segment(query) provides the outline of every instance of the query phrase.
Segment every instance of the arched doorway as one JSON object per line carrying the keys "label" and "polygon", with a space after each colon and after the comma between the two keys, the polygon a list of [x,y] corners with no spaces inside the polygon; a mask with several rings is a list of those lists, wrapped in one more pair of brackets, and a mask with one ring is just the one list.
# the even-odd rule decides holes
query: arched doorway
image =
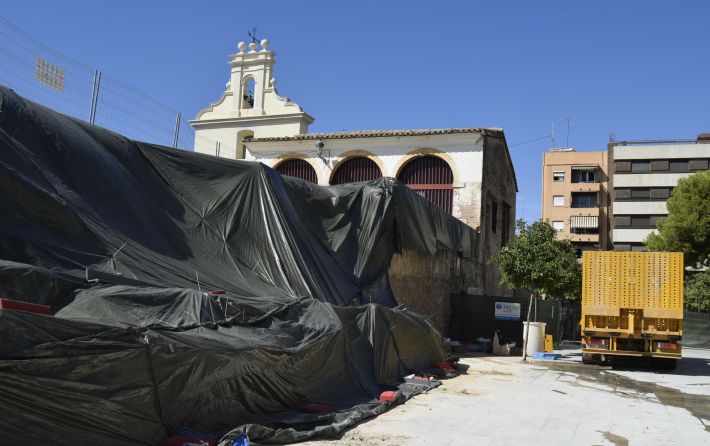
{"label": "arched doorway", "polygon": [[331,184],[335,185],[355,182],[370,181],[381,177],[382,173],[378,165],[372,160],[366,157],[359,156],[349,158],[340,164],[332,175]]}
{"label": "arched doorway", "polygon": [[445,160],[435,156],[422,156],[415,158],[404,165],[398,174],[397,179],[405,184],[411,189],[418,193],[448,213],[452,213],[453,193],[453,172]]}
{"label": "arched doorway", "polygon": [[302,159],[297,158],[293,158],[284,161],[275,166],[275,170],[284,175],[299,178],[312,183],[317,184],[317,175],[315,170],[309,163]]}
{"label": "arched doorway", "polygon": [[235,153],[236,159],[244,159],[246,152],[246,146],[244,142],[245,138],[253,138],[254,132],[250,130],[242,130],[237,133],[237,138],[236,155]]}

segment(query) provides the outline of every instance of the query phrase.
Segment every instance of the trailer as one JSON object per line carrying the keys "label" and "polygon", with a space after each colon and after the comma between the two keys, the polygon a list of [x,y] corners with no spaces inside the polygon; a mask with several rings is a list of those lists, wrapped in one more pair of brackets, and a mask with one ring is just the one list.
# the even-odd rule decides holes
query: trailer
{"label": "trailer", "polygon": [[649,358],[656,366],[673,369],[681,357],[683,326],[683,288],[684,266],[682,253],[587,251],[583,254],[582,268],[583,272],[581,329],[584,346],[582,350],[583,363],[606,362],[609,358],[621,356]]}

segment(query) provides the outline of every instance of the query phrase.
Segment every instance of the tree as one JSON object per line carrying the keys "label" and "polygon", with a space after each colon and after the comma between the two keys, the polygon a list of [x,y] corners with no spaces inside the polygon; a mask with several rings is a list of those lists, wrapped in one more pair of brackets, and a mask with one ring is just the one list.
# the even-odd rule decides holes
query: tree
{"label": "tree", "polygon": [[668,216],[660,220],[657,224],[658,233],[651,233],[644,242],[650,251],[667,251],[684,252],[686,265],[694,266],[698,263],[702,264],[708,261],[710,254],[710,171],[703,171],[680,180],[674,189],[673,194],[667,202]]}
{"label": "tree", "polygon": [[691,275],[686,279],[685,288],[685,303],[687,310],[691,311],[710,312],[710,269]]}
{"label": "tree", "polygon": [[532,306],[536,294],[543,295],[549,298],[568,299],[579,298],[581,291],[581,266],[575,256],[575,249],[569,240],[556,240],[556,230],[546,221],[539,220],[528,226],[523,220],[517,220],[516,225],[518,233],[515,239],[506,245],[491,259],[498,266],[502,272],[501,285],[510,288],[523,288],[531,292],[527,318],[527,326],[523,351],[523,362],[527,357],[527,344]]}

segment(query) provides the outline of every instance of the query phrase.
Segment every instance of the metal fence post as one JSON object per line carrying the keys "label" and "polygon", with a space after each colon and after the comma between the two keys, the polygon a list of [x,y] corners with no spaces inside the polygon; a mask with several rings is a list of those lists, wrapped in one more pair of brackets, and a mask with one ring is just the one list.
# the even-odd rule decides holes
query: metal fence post
{"label": "metal fence post", "polygon": [[179,112],[178,111],[176,118],[175,130],[174,133],[173,148],[177,148],[180,126],[181,117],[181,113]]}
{"label": "metal fence post", "polygon": [[98,69],[94,71],[93,84],[92,97],[91,102],[89,119],[89,123],[94,124],[95,122],[96,113],[101,77],[101,73]]}

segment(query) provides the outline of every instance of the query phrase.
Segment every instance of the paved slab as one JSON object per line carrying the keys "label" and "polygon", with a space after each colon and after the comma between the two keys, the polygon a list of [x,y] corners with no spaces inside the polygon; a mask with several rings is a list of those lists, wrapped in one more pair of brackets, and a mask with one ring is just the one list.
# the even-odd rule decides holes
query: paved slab
{"label": "paved slab", "polygon": [[566,350],[561,360],[520,364],[520,358],[484,356],[462,359],[462,364],[469,367],[465,374],[447,381],[440,387],[417,397],[381,416],[349,431],[340,440],[303,443],[310,446],[351,445],[382,446],[405,445],[637,445],[693,445],[710,444],[710,352],[704,350],[688,351],[676,370],[671,372],[629,367],[614,369],[609,367],[583,365],[578,351]]}

